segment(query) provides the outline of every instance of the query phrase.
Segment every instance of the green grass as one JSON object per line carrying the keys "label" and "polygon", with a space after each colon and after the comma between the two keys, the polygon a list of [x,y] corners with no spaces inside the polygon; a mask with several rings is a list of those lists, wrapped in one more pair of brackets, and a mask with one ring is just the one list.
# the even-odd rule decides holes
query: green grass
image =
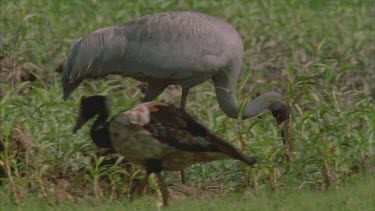
{"label": "green grass", "polygon": [[[322,210],[355,210],[368,211],[373,210],[375,203],[375,186],[373,178],[368,178],[355,181],[351,184],[347,184],[338,190],[331,190],[326,192],[314,191],[305,191],[289,193],[284,193],[280,192],[263,194],[258,196],[246,193],[239,193],[229,194],[225,196],[219,196],[196,198],[191,198],[181,201],[171,201],[170,206],[163,210],[205,210],[209,211],[234,210],[262,210],[266,211],[281,210],[303,210],[307,211]],[[126,200],[121,200],[111,203],[103,203],[99,204],[89,203],[82,203],[78,204],[66,203],[59,204],[55,209],[68,210],[135,210],[155,210],[156,204],[154,197],[148,195],[136,200],[131,203]],[[48,204],[39,198],[28,198],[19,208],[22,210],[50,210],[51,208]],[[8,205],[1,208],[5,210],[16,210],[16,205]]]}
{"label": "green grass", "polygon": [[[253,168],[248,168],[236,161],[222,161],[188,167],[187,172],[189,185],[200,187],[203,183],[223,187],[229,191],[229,195],[224,197],[216,196],[208,202],[193,198],[180,202],[173,202],[173,207],[180,209],[188,207],[190,203],[196,207],[215,206],[221,207],[232,206],[235,197],[239,210],[260,202],[260,210],[264,209],[299,210],[311,202],[301,203],[309,198],[317,198],[320,206],[331,203],[335,210],[338,202],[344,201],[342,210],[354,208],[359,201],[353,196],[353,205],[345,190],[355,193],[358,186],[359,196],[369,192],[365,185],[351,186],[352,180],[374,172],[375,82],[375,60],[374,9],[372,1],[316,1],[312,0],[296,1],[195,0],[175,1],[98,1],[0,0],[1,26],[0,55],[5,57],[0,62],[0,140],[5,149],[0,154],[0,172],[8,176],[0,179],[0,203],[17,204],[24,208],[35,199],[42,199],[57,207],[72,206],[71,201],[80,205],[95,202],[99,206],[120,207],[125,205],[132,179],[140,177],[142,169],[137,166],[130,166],[130,171],[126,170],[121,162],[107,166],[100,165],[103,158],[96,155],[97,149],[89,138],[87,126],[73,136],[72,131],[80,97],[84,95],[104,94],[111,97],[114,113],[140,103],[143,96],[135,80],[112,77],[105,80],[87,81],[73,93],[72,100],[64,102],[62,98],[61,75],[53,71],[67,56],[71,42],[81,36],[101,27],[120,24],[139,16],[156,12],[186,10],[203,12],[227,20],[240,32],[245,48],[243,75],[238,87],[238,103],[246,103],[260,91],[279,91],[289,98],[292,104],[294,149],[293,160],[289,165],[283,161],[283,145],[272,116],[266,112],[258,117],[241,121],[230,119],[220,111],[211,83],[207,82],[192,89],[189,95],[187,109],[195,118],[229,142],[238,146],[242,136],[246,139],[245,154],[258,157],[258,164]],[[134,202],[134,209],[155,206],[154,196]],[[157,99],[177,105],[180,97],[168,92]],[[21,81],[18,76],[24,72],[30,72],[36,76],[36,81]],[[180,183],[176,173],[165,173],[168,184]],[[257,197],[241,196],[244,189]],[[295,191],[303,183],[302,192]],[[345,189],[336,194],[335,189]],[[44,201],[40,206],[48,208]],[[374,205],[367,202],[367,207]]]}

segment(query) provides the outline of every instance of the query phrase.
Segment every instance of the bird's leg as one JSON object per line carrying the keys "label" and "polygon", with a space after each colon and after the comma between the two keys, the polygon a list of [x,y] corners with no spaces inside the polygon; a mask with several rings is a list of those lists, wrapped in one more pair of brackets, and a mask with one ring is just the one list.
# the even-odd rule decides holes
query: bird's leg
{"label": "bird's leg", "polygon": [[163,179],[161,175],[161,172],[157,172],[156,174],[155,172],[157,179],[157,183],[159,187],[159,191],[158,189],[159,196],[161,195],[162,200],[162,204],[160,205],[165,206],[167,206],[168,202],[168,193],[167,186]]}
{"label": "bird's leg", "polygon": [[143,102],[148,102],[152,101],[162,93],[167,86],[168,85],[166,85],[159,83],[148,83],[147,86],[145,94],[145,98],[144,98]]}
{"label": "bird's leg", "polygon": [[187,101],[188,91],[189,93],[189,88],[182,88],[182,94],[181,98],[180,107],[182,110],[185,110]]}
{"label": "bird's leg", "polygon": [[[189,90],[189,88],[182,88],[182,94],[181,98],[180,107],[182,110],[185,110],[186,106],[187,98]],[[184,170],[181,170],[180,173],[181,178],[181,182],[182,184],[186,184],[186,176]]]}
{"label": "bird's leg", "polygon": [[293,139],[291,135],[292,124],[291,126],[290,104],[289,102],[286,98],[281,101],[283,104],[279,105],[277,109],[271,110],[273,115],[275,118],[277,122],[278,126],[281,130],[281,136],[282,136],[285,147],[285,157],[288,163],[291,161],[292,149],[292,145]]}
{"label": "bird's leg", "polygon": [[184,170],[180,170],[181,182],[182,184],[186,184],[186,175]]}
{"label": "bird's leg", "polygon": [[156,159],[148,159],[147,162],[147,169],[146,167],[147,172],[151,173],[155,173],[157,178],[156,179],[157,184],[159,188],[158,189],[159,197],[161,194],[162,201],[161,206],[166,206],[167,204],[168,193],[166,184],[163,179],[161,175],[162,165],[162,160]]}

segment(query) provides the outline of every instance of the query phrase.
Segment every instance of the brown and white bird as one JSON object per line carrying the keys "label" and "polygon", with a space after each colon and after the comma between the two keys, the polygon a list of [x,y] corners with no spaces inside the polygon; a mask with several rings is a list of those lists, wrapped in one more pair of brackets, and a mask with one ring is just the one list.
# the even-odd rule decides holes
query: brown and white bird
{"label": "brown and white bird", "polygon": [[254,165],[256,160],[243,154],[230,144],[221,139],[212,133],[183,110],[167,104],[158,102],[151,102],[143,103],[131,109],[119,113],[107,121],[111,111],[110,101],[104,96],[92,96],[90,97],[82,97],[79,114],[76,124],[73,131],[74,133],[78,130],[90,119],[98,115],[91,129],[91,136],[96,145],[106,147],[112,147],[129,161],[142,166],[146,167],[146,175],[144,181],[148,182],[148,176],[152,173],[156,174],[162,198],[162,205],[167,205],[168,192],[167,187],[161,176],[161,171],[176,171],[181,170],[193,164],[223,159],[238,159],[250,165]]}

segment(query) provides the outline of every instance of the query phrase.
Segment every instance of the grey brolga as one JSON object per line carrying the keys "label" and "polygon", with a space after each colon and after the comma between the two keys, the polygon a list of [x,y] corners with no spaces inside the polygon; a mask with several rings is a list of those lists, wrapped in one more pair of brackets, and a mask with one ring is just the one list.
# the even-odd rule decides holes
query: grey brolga
{"label": "grey brolga", "polygon": [[85,78],[97,78],[112,74],[117,74],[130,77],[148,83],[144,101],[151,101],[161,94],[168,85],[174,84],[182,86],[182,94],[180,108],[185,109],[188,92],[190,88],[211,79],[215,87],[217,99],[220,107],[225,114],[232,118],[247,118],[255,116],[267,109],[271,111],[279,126],[283,126],[282,132],[283,140],[286,145],[286,155],[288,160],[291,148],[289,133],[289,114],[290,110],[287,101],[281,94],[274,92],[264,92],[247,104],[244,112],[240,112],[235,100],[236,92],[236,84],[240,74],[244,49],[240,35],[232,25],[221,19],[200,13],[192,12],[166,12],[141,17],[119,26],[115,26],[99,29],[77,40],[72,44],[69,56],[64,66],[62,81],[64,93],[64,100],[68,99],[71,94]]}

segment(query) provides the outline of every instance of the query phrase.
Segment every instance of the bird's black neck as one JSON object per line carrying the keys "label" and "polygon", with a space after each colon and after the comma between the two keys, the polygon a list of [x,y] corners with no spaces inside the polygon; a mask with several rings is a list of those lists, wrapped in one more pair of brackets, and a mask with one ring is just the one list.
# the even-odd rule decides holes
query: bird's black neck
{"label": "bird's black neck", "polygon": [[107,119],[109,115],[106,113],[102,113],[104,114],[99,114],[98,118],[96,120],[93,125],[91,129],[91,137],[93,141],[98,147],[103,148],[112,148],[112,146],[109,131],[109,122],[107,122]]}

